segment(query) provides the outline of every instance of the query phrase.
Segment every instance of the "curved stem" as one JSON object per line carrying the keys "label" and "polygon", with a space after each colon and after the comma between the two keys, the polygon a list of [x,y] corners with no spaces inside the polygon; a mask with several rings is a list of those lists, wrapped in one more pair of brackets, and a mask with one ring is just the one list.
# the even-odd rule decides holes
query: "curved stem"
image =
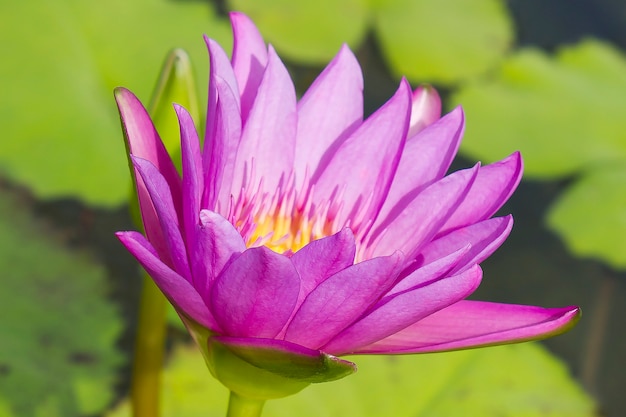
{"label": "curved stem", "polygon": [[166,327],[165,323],[166,309],[166,299],[147,274],[143,272],[143,279],[133,364],[131,386],[131,400],[133,417],[160,417],[160,385],[161,369],[163,364]]}
{"label": "curved stem", "polygon": [[265,403],[265,400],[248,399],[240,396],[234,392],[231,391],[229,401],[227,417],[260,417]]}

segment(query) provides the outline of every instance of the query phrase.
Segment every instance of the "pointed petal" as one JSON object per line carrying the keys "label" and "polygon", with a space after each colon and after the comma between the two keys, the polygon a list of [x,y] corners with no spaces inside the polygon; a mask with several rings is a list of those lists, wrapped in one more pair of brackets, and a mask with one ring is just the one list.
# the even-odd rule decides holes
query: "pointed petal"
{"label": "pointed petal", "polygon": [[355,57],[347,46],[343,45],[338,54],[317,78],[298,103],[298,120],[295,163],[296,177],[297,181],[301,182],[307,169],[310,175],[314,173],[323,156],[331,157],[347,136],[362,122],[363,114],[363,79],[360,67]]}
{"label": "pointed petal", "polygon": [[345,225],[348,218],[353,219],[359,215],[366,219],[373,218],[373,213],[378,211],[388,191],[392,179],[395,173],[406,138],[410,111],[410,87],[404,79],[392,98],[358,127],[356,131],[345,140],[327,163],[323,161],[311,180],[314,185],[314,203],[318,204],[338,189],[342,194],[343,207],[337,221],[339,225]]}
{"label": "pointed petal", "polygon": [[218,210],[224,214],[227,209],[232,193],[231,189],[237,152],[241,137],[241,119],[238,98],[225,80],[219,77],[215,77],[214,82],[218,97],[215,110],[215,130],[212,136],[206,136],[204,145],[203,162],[205,177],[205,188],[201,206],[210,210]]}
{"label": "pointed petal", "polygon": [[398,168],[385,201],[376,220],[377,225],[385,221],[386,217],[395,217],[400,212],[405,209],[407,204],[420,192],[427,186],[444,177],[457,152],[464,130],[464,117],[463,110],[459,107],[454,110],[425,129],[416,136],[409,137],[403,151]]}
{"label": "pointed petal", "polygon": [[460,227],[466,226],[491,217],[505,203],[516,188],[521,179],[523,168],[521,156],[518,151],[503,160],[486,166],[481,167],[468,195],[442,228],[442,233]]}
{"label": "pointed petal", "polygon": [[375,239],[371,245],[372,254],[366,257],[384,255],[400,249],[408,259],[412,259],[418,252],[439,230],[441,226],[454,211],[458,205],[465,197],[469,191],[478,171],[478,166],[473,167],[475,168],[458,171],[436,182],[417,195],[402,211],[397,213],[396,218],[389,218],[373,232],[371,239]]}
{"label": "pointed petal", "polygon": [[531,306],[504,304],[465,300],[452,305],[391,336],[365,347],[360,348],[356,353],[381,353],[385,354],[447,351],[541,339],[561,333],[572,327],[579,319],[581,313],[579,307],[545,308]]}
{"label": "pointed petal", "polygon": [[480,283],[482,272],[479,266],[475,265],[474,267],[458,275],[436,280],[418,287],[381,300],[372,310],[369,314],[331,340],[322,350],[338,355],[358,351],[360,347],[367,345],[393,334],[430,315],[437,311],[465,298],[475,290]]}
{"label": "pointed petal", "polygon": [[458,229],[431,242],[421,250],[419,255],[416,261],[420,264],[428,264],[459,249],[464,247],[469,244],[471,248],[455,266],[452,272],[459,272],[472,265],[480,263],[494,252],[505,240],[508,236],[513,226],[513,218],[510,216],[489,219],[464,228]]}
{"label": "pointed petal", "polygon": [[275,338],[290,317],[298,297],[300,284],[298,274],[289,258],[278,254],[265,247],[249,248],[226,267],[212,285],[211,306],[217,320],[227,334],[236,337]]}
{"label": "pointed petal", "polygon": [[171,264],[176,271],[188,280],[190,279],[190,273],[185,245],[181,232],[177,215],[168,184],[154,165],[149,161],[136,157],[132,157],[133,163],[144,183],[155,209],[168,251],[168,257],[166,261],[171,261]]}
{"label": "pointed petal", "polygon": [[458,263],[465,258],[472,246],[468,244],[460,249],[447,255],[437,259],[414,270],[409,272],[405,270],[402,275],[407,275],[398,282],[384,297],[388,297],[415,287],[440,278],[444,276],[449,276],[454,275],[451,271],[455,268]]}
{"label": "pointed petal", "polygon": [[285,180],[291,174],[295,149],[296,121],[296,98],[294,86],[284,65],[270,46],[267,66],[249,117],[244,126],[236,160],[233,184],[233,189],[238,190],[243,184],[247,190],[256,190],[259,183],[263,182],[263,190],[274,194],[281,179]]}
{"label": "pointed petal", "polygon": [[[178,199],[181,195],[181,186],[177,171],[160,138],[146,110],[134,94],[125,88],[116,88],[115,96],[122,122],[128,153],[150,161],[161,172],[169,186],[175,201],[182,201]],[[133,168],[133,175],[135,179],[136,187],[144,228],[149,239],[162,256],[166,254],[166,247],[157,216],[143,181]]]}
{"label": "pointed petal", "polygon": [[171,269],[159,259],[157,253],[144,236],[136,232],[118,232],[116,235],[122,243],[129,251],[140,263],[166,297],[178,311],[183,313],[203,326],[218,333],[220,329],[215,321],[204,301],[192,285],[184,278]]}
{"label": "pointed petal", "polygon": [[441,100],[439,95],[435,89],[431,86],[426,84],[417,88],[412,95],[412,106],[409,131],[407,136],[409,137],[413,136],[437,120],[441,117]]}
{"label": "pointed petal", "polygon": [[193,120],[188,112],[182,107],[175,104],[174,106],[179,120],[181,141],[182,177],[183,220],[184,224],[185,239],[190,245],[193,241],[195,234],[195,229],[199,222],[199,218],[201,198],[204,187],[204,178],[202,168],[202,161],[199,140]]}
{"label": "pointed petal", "polygon": [[392,256],[375,258],[354,265],[337,273],[323,282],[311,292],[293,318],[286,330],[285,340],[313,349],[316,349],[328,342],[331,338],[355,320],[385,293],[395,281],[400,270],[402,258],[398,253]]}
{"label": "pointed petal", "polygon": [[322,282],[329,277],[346,268],[353,265],[356,250],[354,237],[350,229],[344,228],[339,232],[331,236],[313,241],[295,253],[291,259],[301,278],[300,294],[298,300],[297,309],[308,294]]}
{"label": "pointed petal", "polygon": [[340,379],[356,371],[356,365],[351,362],[334,357],[318,350],[314,350],[282,340],[270,339],[248,338],[211,337],[209,343],[220,343],[240,358],[256,367],[290,379],[314,383],[328,382]]}
{"label": "pointed petal", "polygon": [[216,128],[216,108],[219,97],[216,80],[218,78],[225,82],[234,93],[237,98],[237,102],[239,102],[239,90],[233,69],[226,53],[215,40],[208,38],[205,34],[204,39],[209,53],[210,65],[206,126],[205,131],[205,141],[214,135]]}
{"label": "pointed petal", "polygon": [[246,120],[255,98],[265,70],[268,60],[267,48],[261,35],[255,25],[244,13],[232,12],[230,16],[233,32],[233,43],[232,64],[241,94],[241,102],[242,120]]}
{"label": "pointed petal", "polygon": [[199,216],[200,224],[195,229],[194,247],[190,254],[193,274],[194,286],[205,299],[209,299],[210,287],[217,277],[227,265],[246,249],[244,241],[235,228],[224,218],[218,214],[207,210],[202,210]]}

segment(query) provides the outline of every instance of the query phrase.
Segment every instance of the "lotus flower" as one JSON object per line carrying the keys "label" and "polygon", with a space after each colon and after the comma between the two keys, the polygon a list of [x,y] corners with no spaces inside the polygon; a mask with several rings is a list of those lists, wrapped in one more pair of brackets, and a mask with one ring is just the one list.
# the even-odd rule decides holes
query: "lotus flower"
{"label": "lotus flower", "polygon": [[175,104],[181,135],[182,175],[178,173],[143,105],[129,90],[117,89],[116,95],[135,176],[145,235],[134,231],[118,232],[119,239],[144,267],[181,316],[201,348],[213,374],[240,396],[265,399],[291,394],[310,383],[336,379],[354,371],[354,364],[336,357],[348,354],[399,354],[444,351],[538,339],[560,332],[573,324],[579,316],[578,307],[546,308],[465,300],[479,285],[482,275],[479,264],[505,240],[513,224],[511,216],[492,217],[516,188],[523,170],[519,153],[487,166],[476,166],[446,175],[464,132],[464,115],[461,107],[440,118],[441,105],[437,93],[428,86],[412,91],[406,79],[383,106],[363,121],[362,74],[354,56],[345,45],[299,101],[287,70],[271,46],[267,47],[253,23],[244,14],[232,13],[234,46],[231,60],[217,42],[206,38],[210,57],[208,106],[203,146],[188,111]]}

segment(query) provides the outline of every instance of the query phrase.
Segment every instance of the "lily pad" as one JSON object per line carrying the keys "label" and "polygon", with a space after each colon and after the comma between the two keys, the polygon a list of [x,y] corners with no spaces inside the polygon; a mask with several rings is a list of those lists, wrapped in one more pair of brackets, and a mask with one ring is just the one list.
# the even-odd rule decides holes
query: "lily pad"
{"label": "lily pad", "polygon": [[467,114],[467,129],[461,150],[469,156],[489,162],[501,159],[516,149],[522,152],[525,162],[525,173],[531,177],[550,178],[566,176],[584,169],[626,159],[626,123],[623,115],[626,109],[626,58],[614,47],[596,40],[588,40],[576,45],[563,48],[553,57],[536,49],[528,48],[520,50],[508,59],[493,78],[487,78],[464,86],[452,97],[451,105],[462,104]]}
{"label": "lily pad", "polygon": [[3,139],[0,146],[0,172],[14,181],[27,185],[38,197],[47,198],[66,196],[78,197],[91,204],[105,206],[118,205],[127,200],[130,183],[120,124],[113,98],[113,88],[122,85],[132,90],[147,103],[166,54],[174,47],[184,47],[190,54],[205,87],[209,60],[201,34],[206,33],[228,47],[231,38],[229,24],[226,19],[217,17],[209,2],[153,0],[91,2],[76,0],[60,0],[51,3],[43,0],[0,2],[0,15],[5,17],[0,28],[0,46],[3,52],[3,63],[0,67],[0,88],[4,94],[0,105],[0,123],[3,127]]}
{"label": "lily pad", "polygon": [[123,325],[117,310],[107,299],[107,286],[103,269],[85,254],[69,250],[46,236],[46,229],[3,190],[0,194],[0,263],[2,290],[0,294],[0,386],[0,417],[33,416],[37,417],[60,416],[69,417],[91,415],[101,412],[113,398],[118,366],[122,363],[122,356],[115,346]]}
{"label": "lily pad", "polygon": [[596,168],[585,173],[561,194],[555,203],[550,207],[547,217],[547,224],[561,236],[572,253],[581,257],[590,257],[602,260],[617,269],[626,270],[626,249],[623,244],[626,233],[626,194],[623,190],[626,183],[626,159],[620,164],[614,164]]}
{"label": "lily pad", "polygon": [[[338,381],[312,385],[296,395],[282,399],[268,401],[264,415],[276,417],[299,416],[303,417],[336,416],[376,417],[386,415],[398,417],[464,415],[489,416],[540,416],[587,417],[596,416],[594,403],[571,378],[562,363],[536,343],[439,354],[384,357],[369,356],[347,357],[359,365],[358,373]],[[163,415],[182,417],[222,417],[225,413],[228,396],[227,390],[211,377],[198,350],[193,347],[178,346],[164,375],[163,398]],[[130,417],[128,401],[123,403],[107,417]]]}
{"label": "lily pad", "polygon": [[427,0],[380,0],[371,2],[376,5],[372,11],[375,33],[381,45],[381,51],[396,76],[405,76],[416,81],[451,84],[477,76],[496,66],[503,58],[513,41],[513,25],[504,1],[496,0],[447,0],[443,1]]}
{"label": "lily pad", "polygon": [[311,64],[324,64],[331,60],[344,42],[354,48],[360,45],[367,31],[369,14],[368,0],[320,0],[314,1],[270,0],[229,0],[229,9],[245,12],[255,23],[267,41],[275,46],[283,58]]}
{"label": "lily pad", "polygon": [[368,31],[373,30],[389,66],[397,76],[405,76],[419,82],[425,81],[451,84],[480,74],[497,64],[512,43],[513,27],[505,3],[499,0],[481,0],[469,2],[462,0],[437,1],[433,0],[326,0],[314,2],[296,2],[288,0],[232,0],[228,2],[231,9],[243,11],[251,16],[261,31],[283,56],[296,61],[321,65],[329,61],[337,52],[344,41],[353,48],[359,47]]}

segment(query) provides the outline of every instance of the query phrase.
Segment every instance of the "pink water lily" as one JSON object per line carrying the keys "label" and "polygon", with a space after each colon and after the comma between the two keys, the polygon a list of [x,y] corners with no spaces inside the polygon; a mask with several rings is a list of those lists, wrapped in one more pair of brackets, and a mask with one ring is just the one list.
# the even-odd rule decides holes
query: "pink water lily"
{"label": "pink water lily", "polygon": [[[522,173],[522,161],[518,152],[490,166],[476,166],[446,175],[464,132],[464,115],[461,107],[440,118],[440,98],[430,86],[413,91],[404,79],[393,96],[377,111],[363,121],[362,74],[354,56],[345,45],[299,101],[287,70],[271,46],[267,47],[253,23],[244,14],[232,13],[234,45],[231,59],[214,40],[206,39],[210,57],[208,106],[203,146],[188,111],[176,105],[181,134],[182,176],[178,173],[143,105],[129,90],[117,89],[116,96],[132,161],[145,232],[118,232],[119,239],[145,268],[194,333],[210,363],[211,349],[225,347],[249,364],[283,377],[316,383],[321,367],[346,366],[336,356],[365,353],[391,354],[445,351],[543,338],[568,328],[580,316],[578,307],[546,308],[465,300],[478,286],[483,275],[479,266],[508,236],[513,222],[510,216],[492,217],[516,188]],[[279,364],[284,355],[293,366],[294,358],[324,359],[308,377]]]}

